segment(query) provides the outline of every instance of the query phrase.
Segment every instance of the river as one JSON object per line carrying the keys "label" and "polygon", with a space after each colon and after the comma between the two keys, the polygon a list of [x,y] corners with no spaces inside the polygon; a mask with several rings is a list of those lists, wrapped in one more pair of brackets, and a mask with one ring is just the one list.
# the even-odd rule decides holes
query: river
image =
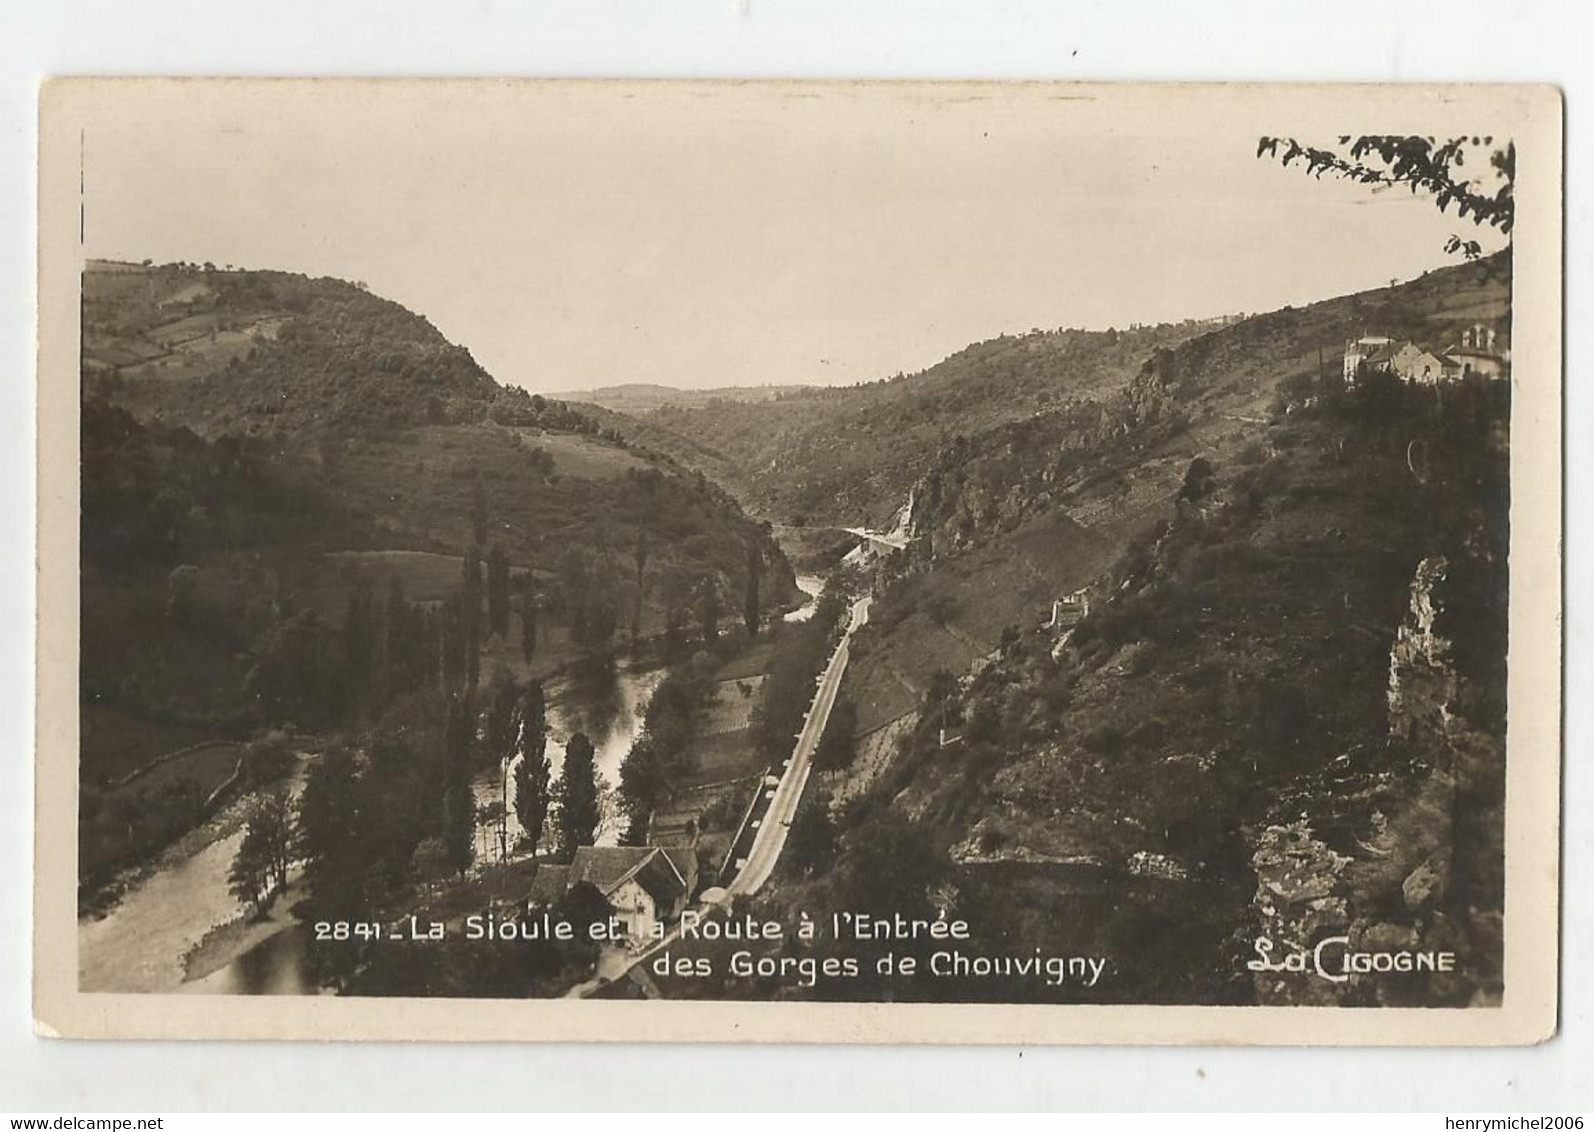
{"label": "river", "polygon": [[[79,988],[99,992],[314,993],[303,973],[304,927],[291,921],[205,978],[184,983],[184,957],[211,929],[235,919],[241,909],[227,887],[227,875],[242,835],[238,823],[243,800],[224,810],[198,831],[163,854],[148,874],[135,880],[108,915],[79,921]],[[555,777],[563,771],[564,745],[575,731],[584,731],[594,743],[596,765],[607,786],[618,784],[619,768],[642,727],[644,707],[666,672],[625,660],[612,668],[565,673],[548,685],[549,753]],[[500,799],[501,777],[497,770],[485,770],[472,783],[479,807]],[[496,827],[479,830],[478,851],[483,859],[496,854]],[[619,834],[617,821],[609,820],[601,831],[599,841],[613,845]],[[520,831],[513,817],[513,783],[510,779],[510,837],[517,838]]]}
{"label": "river", "polygon": [[795,577],[795,583],[807,598],[804,604],[784,615],[784,620],[789,623],[798,623],[807,621],[813,616],[824,585],[824,578],[818,575],[801,574]]}
{"label": "river", "polygon": [[[562,777],[566,743],[575,732],[584,732],[593,743],[604,816],[596,843],[604,845],[616,845],[622,829],[611,798],[619,782],[620,767],[642,729],[646,706],[667,672],[661,667],[645,668],[628,659],[613,667],[572,669],[549,687],[547,715],[550,735],[547,750],[554,783]],[[515,814],[514,770],[518,757],[505,768],[488,768],[478,773],[471,784],[479,812],[502,801],[506,804],[508,841],[512,852],[523,831]],[[485,861],[498,855],[496,822],[478,824],[476,851],[478,860]]]}
{"label": "river", "polygon": [[[180,845],[164,854],[154,869],[131,886],[111,912],[99,920],[82,920],[79,930],[80,987],[86,991],[260,994],[309,994],[316,990],[305,974],[308,928],[284,916],[281,927],[202,979],[185,982],[183,957],[209,930],[236,918],[240,908],[227,888],[227,874],[241,837],[236,808],[248,804],[243,800],[211,820],[213,836],[192,838],[200,847]],[[644,710],[666,671],[625,659],[613,667],[570,669],[548,685],[549,756],[554,780],[562,774],[566,742],[575,731],[584,731],[594,744],[596,766],[607,792],[618,784],[620,767],[642,728]],[[506,787],[503,773],[491,767],[475,775],[472,785],[479,811],[500,800]],[[784,616],[788,622],[802,621],[812,616],[824,579],[800,574],[796,583],[809,600]],[[483,822],[478,828],[477,855],[485,863],[498,855],[497,825]],[[507,778],[508,837],[512,849],[522,832],[514,814],[513,768]],[[616,844],[621,825],[611,802],[598,838],[600,844]]]}

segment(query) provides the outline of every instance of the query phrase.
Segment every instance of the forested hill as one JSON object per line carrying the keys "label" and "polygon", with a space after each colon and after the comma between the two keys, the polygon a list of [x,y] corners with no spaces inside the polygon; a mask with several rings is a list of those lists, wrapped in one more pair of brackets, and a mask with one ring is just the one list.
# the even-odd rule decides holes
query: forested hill
{"label": "forested hill", "polygon": [[562,400],[593,405],[616,412],[637,415],[665,407],[698,408],[721,402],[761,403],[798,393],[809,387],[786,385],[740,386],[703,389],[684,389],[655,384],[625,384],[578,391],[559,392],[552,395]]}
{"label": "forested hill", "polygon": [[[1510,382],[1473,377],[1433,388],[1374,373],[1347,389],[1338,357],[1346,338],[1374,332],[1442,348],[1475,322],[1508,331],[1512,301],[1509,256],[1437,270],[1409,283],[1263,314],[1157,353],[1111,397],[1005,426],[946,451],[920,486],[908,550],[883,566],[869,625],[857,636],[842,695],[855,706],[856,763],[833,779],[845,852],[832,877],[866,873],[884,829],[911,829],[977,918],[1011,946],[1055,940],[1056,924],[1027,912],[1079,892],[1080,868],[1107,879],[1065,946],[1136,958],[1115,993],[1133,1001],[1439,1003],[1495,1002],[1499,992]],[[1336,989],[1249,977],[1244,964],[1251,938],[1305,940],[1332,929],[1362,939],[1455,949],[1466,973],[1393,988]]]}
{"label": "forested hill", "polygon": [[125,405],[140,416],[185,425],[201,435],[338,433],[347,434],[427,424],[497,423],[590,432],[590,422],[561,404],[499,385],[463,347],[452,344],[423,317],[350,282],[281,272],[224,270],[186,265],[147,266],[91,262],[83,276],[83,366],[86,388]]}
{"label": "forested hill", "polygon": [[696,472],[604,432],[592,418],[563,404],[502,386],[422,317],[344,280],[190,266],[92,263],[83,279],[83,588],[85,713],[84,774],[120,772],[186,742],[290,722],[325,727],[347,722],[347,708],[289,696],[273,707],[245,691],[247,680],[286,640],[309,656],[334,657],[353,596],[396,594],[434,608],[455,598],[471,572],[507,575],[512,608],[482,635],[484,673],[501,660],[521,678],[662,636],[698,619],[709,593],[722,609],[744,610],[751,589],[766,618],[798,601],[790,567],[766,527],[749,519],[725,491]]}
{"label": "forested hill", "polygon": [[[964,438],[1081,400],[1091,400],[1128,381],[1151,354],[1223,323],[1187,322],[1095,331],[1074,329],[1036,330],[973,344],[922,372],[849,387],[789,389],[759,400],[735,393],[716,398],[712,389],[690,399],[662,398],[658,407],[637,413],[638,401],[593,394],[596,405],[583,405],[609,428],[700,469],[732,490],[753,511],[776,522],[815,525],[883,522],[900,507],[910,486],[931,468],[938,453]],[[629,411],[607,413],[598,404]]]}

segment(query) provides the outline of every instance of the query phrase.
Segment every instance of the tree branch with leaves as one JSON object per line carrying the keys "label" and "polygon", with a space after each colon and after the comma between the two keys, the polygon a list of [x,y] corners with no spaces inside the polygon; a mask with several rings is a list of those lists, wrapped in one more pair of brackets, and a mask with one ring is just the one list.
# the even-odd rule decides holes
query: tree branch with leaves
{"label": "tree branch with leaves", "polygon": [[[1260,137],[1256,156],[1277,159],[1285,168],[1299,164],[1310,175],[1319,179],[1326,175],[1379,188],[1404,185],[1413,193],[1431,194],[1442,214],[1455,207],[1457,216],[1509,236],[1514,224],[1515,145],[1508,140],[1498,147],[1493,136],[1436,137],[1392,135],[1339,136],[1336,148],[1318,148],[1288,137]],[[1452,234],[1446,244],[1447,253],[1463,252],[1469,260],[1482,255],[1481,242]],[[1488,176],[1470,177],[1469,172],[1482,166],[1493,171],[1492,185]]]}

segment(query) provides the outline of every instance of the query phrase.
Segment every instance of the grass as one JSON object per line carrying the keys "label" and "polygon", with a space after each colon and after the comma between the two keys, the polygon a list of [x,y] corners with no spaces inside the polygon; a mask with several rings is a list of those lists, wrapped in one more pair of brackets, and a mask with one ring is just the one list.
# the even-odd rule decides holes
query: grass
{"label": "grass", "polygon": [[[463,567],[460,556],[413,550],[378,550],[374,551],[343,551],[329,554],[325,557],[341,571],[336,588],[345,599],[353,571],[363,574],[377,586],[376,592],[385,595],[391,578],[396,577],[401,581],[407,601],[432,602],[444,600],[460,587]],[[511,576],[524,575],[528,568],[511,566]]]}
{"label": "grass", "polygon": [[579,435],[546,433],[538,434],[533,430],[526,430],[523,441],[526,445],[539,447],[553,457],[555,469],[558,474],[593,481],[603,481],[619,478],[629,470],[641,470],[649,466],[647,462],[620,448]]}
{"label": "grass", "polygon": [[127,782],[86,797],[79,825],[79,875],[88,876],[146,853],[189,829],[204,816],[203,802],[236,772],[241,750],[236,743],[213,743],[159,763]]}
{"label": "grass", "polygon": [[160,755],[217,737],[212,729],[175,721],[153,719],[117,706],[90,700],[83,704],[80,714],[80,739],[83,756],[83,781],[89,787],[113,781],[131,773]]}
{"label": "grass", "polygon": [[750,729],[721,733],[701,738],[688,747],[688,757],[695,768],[692,774],[680,776],[679,785],[684,788],[754,774],[765,768],[765,760],[757,753],[756,738]]}
{"label": "grass", "polygon": [[707,736],[745,730],[749,727],[752,711],[759,701],[759,690],[765,678],[761,675],[719,682],[707,707],[700,733]]}
{"label": "grass", "polygon": [[722,666],[716,674],[720,681],[729,681],[746,679],[765,675],[775,647],[774,641],[766,635]]}

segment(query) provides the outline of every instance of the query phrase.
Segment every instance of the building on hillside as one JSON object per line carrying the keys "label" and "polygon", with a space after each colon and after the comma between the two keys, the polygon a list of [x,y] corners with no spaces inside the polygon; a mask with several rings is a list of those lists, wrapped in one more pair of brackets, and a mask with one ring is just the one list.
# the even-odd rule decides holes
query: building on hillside
{"label": "building on hillside", "polygon": [[1453,363],[1454,372],[1451,376],[1457,379],[1475,376],[1490,378],[1509,377],[1510,367],[1509,344],[1501,339],[1494,328],[1479,323],[1462,332],[1460,343],[1446,349],[1444,353]]}
{"label": "building on hillside", "polygon": [[591,884],[606,899],[625,928],[633,948],[654,941],[658,927],[678,920],[695,888],[697,876],[696,853],[689,849],[666,849],[654,846],[624,847],[583,846],[577,850],[565,876],[565,889],[584,883]]}
{"label": "building on hillside", "polygon": [[1385,336],[1369,336],[1347,341],[1343,364],[1346,385],[1353,388],[1359,377],[1370,373],[1390,373],[1409,383],[1431,385],[1473,377],[1502,378],[1509,375],[1509,348],[1499,346],[1497,331],[1482,324],[1477,324],[1463,332],[1460,343],[1441,350],[1432,350],[1412,341],[1398,340]]}
{"label": "building on hillside", "polygon": [[1050,619],[1042,626],[1046,629],[1071,629],[1087,616],[1089,612],[1088,590],[1082,588],[1053,601]]}
{"label": "building on hillside", "polygon": [[1386,336],[1365,335],[1359,338],[1347,340],[1343,366],[1343,378],[1347,386],[1354,386],[1358,374],[1366,369],[1387,369],[1387,362],[1393,351],[1394,340]]}
{"label": "building on hillside", "polygon": [[1400,343],[1395,349],[1390,359],[1390,370],[1405,381],[1423,384],[1435,384],[1454,376],[1455,364],[1443,354],[1436,354],[1408,341]]}

